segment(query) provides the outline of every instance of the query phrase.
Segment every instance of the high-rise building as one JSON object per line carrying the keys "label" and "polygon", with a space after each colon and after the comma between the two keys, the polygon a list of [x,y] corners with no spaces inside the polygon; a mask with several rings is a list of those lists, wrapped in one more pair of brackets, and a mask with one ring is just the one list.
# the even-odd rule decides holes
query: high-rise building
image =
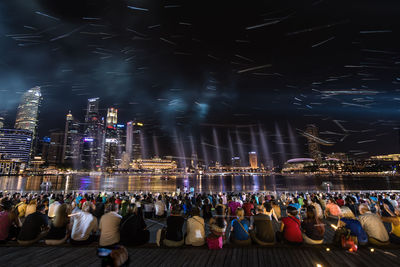
{"label": "high-rise building", "polygon": [[50,134],[50,141],[48,153],[47,158],[47,163],[51,166],[57,166],[61,164],[62,162],[64,138],[64,132],[60,131],[55,131]]}
{"label": "high-rise building", "polygon": [[28,130],[32,132],[34,137],[37,129],[38,119],[39,108],[41,97],[41,90],[39,86],[37,86],[24,93],[19,104],[17,114],[15,125],[15,129],[19,129]]}
{"label": "high-rise building", "polygon": [[142,158],[141,136],[142,132],[143,123],[131,121],[127,123],[126,136],[126,152],[130,155],[131,159],[137,160]]}
{"label": "high-rise building", "polygon": [[[314,139],[310,138],[308,138],[308,148],[310,157],[314,159],[317,162],[321,162],[322,159],[321,154],[320,145]],[[313,124],[309,124],[306,128],[306,133],[315,137],[315,138],[319,138],[319,132],[317,126]]]}
{"label": "high-rise building", "polygon": [[117,165],[116,159],[117,159],[118,146],[119,142],[117,128],[117,109],[111,108],[109,108],[107,114],[106,122],[105,137],[105,141],[104,156],[105,154],[104,163],[104,167],[109,168],[115,168]]}
{"label": "high-rise building", "polygon": [[236,156],[237,157],[232,157],[231,162],[232,167],[241,167],[241,162],[240,157]]}
{"label": "high-rise building", "polygon": [[249,164],[252,169],[257,169],[258,167],[257,156],[257,152],[249,152]]}
{"label": "high-rise building", "polygon": [[109,127],[114,127],[115,129],[117,122],[117,116],[118,110],[113,108],[108,108],[107,112],[106,125],[107,129]]}
{"label": "high-rise building", "polygon": [[38,86],[30,89],[22,95],[20,103],[18,107],[16,119],[15,124],[15,129],[30,130],[32,133],[33,142],[32,143],[31,154],[34,154],[37,146],[37,132],[38,120],[39,108],[42,96],[41,93],[41,88]]}
{"label": "high-rise building", "polygon": [[105,139],[104,132],[104,118],[101,118],[98,110],[99,104],[99,98],[92,98],[88,100],[87,112],[85,119],[85,128],[83,136],[81,140],[81,163],[83,168],[86,169],[92,170],[100,168],[103,162],[104,144]]}
{"label": "high-rise building", "polygon": [[4,127],[4,117],[0,116],[0,129]]}
{"label": "high-rise building", "polygon": [[62,157],[61,163],[67,166],[75,169],[79,169],[79,151],[80,141],[79,122],[75,120],[73,116],[70,111],[66,116],[66,120],[64,134]]}
{"label": "high-rise building", "polygon": [[32,132],[28,130],[14,129],[0,129],[0,152],[1,158],[5,159],[18,161],[27,164],[30,158],[30,153],[32,142]]}

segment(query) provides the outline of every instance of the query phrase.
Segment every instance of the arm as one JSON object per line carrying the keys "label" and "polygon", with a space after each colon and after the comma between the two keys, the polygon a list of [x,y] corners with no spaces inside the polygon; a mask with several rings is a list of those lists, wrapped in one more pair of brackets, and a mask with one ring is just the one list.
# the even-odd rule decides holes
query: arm
{"label": "arm", "polygon": [[281,221],[280,232],[283,232],[284,228],[284,223],[282,222]]}

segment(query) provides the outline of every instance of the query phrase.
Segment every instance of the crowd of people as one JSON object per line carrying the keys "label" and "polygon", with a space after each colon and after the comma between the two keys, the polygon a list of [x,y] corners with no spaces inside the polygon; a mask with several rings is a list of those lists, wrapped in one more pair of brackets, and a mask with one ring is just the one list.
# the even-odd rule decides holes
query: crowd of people
{"label": "crowd of people", "polygon": [[150,239],[150,231],[146,228],[149,222],[153,225],[161,225],[157,231],[155,241],[159,246],[176,247],[185,245],[202,246],[207,244],[209,248],[222,248],[223,244],[230,243],[238,245],[271,245],[281,242],[293,245],[309,244],[316,245],[326,242],[326,228],[331,227],[336,230],[335,239],[343,242],[343,238],[357,245],[371,244],[380,246],[392,243],[400,244],[400,195],[393,193],[309,193],[305,194],[229,193],[208,194],[192,193],[141,193],[137,194],[119,193],[65,193],[31,193],[27,194],[4,192],[0,194],[0,243],[15,242],[26,246],[39,242],[43,242],[48,245],[59,245],[67,242],[73,245],[86,245],[97,242],[99,247],[112,247],[116,245],[135,246],[148,243]]}

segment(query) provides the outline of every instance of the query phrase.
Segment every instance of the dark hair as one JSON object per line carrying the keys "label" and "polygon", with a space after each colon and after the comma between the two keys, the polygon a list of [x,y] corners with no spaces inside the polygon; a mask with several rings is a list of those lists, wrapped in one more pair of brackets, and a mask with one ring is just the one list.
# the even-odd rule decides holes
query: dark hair
{"label": "dark hair", "polygon": [[265,201],[264,206],[267,212],[270,212],[272,210],[272,206],[270,202],[266,202]]}
{"label": "dark hair", "polygon": [[36,210],[40,212],[44,210],[45,209],[45,205],[43,204],[38,204],[36,208]]}
{"label": "dark hair", "polygon": [[287,210],[288,215],[295,216],[297,216],[298,212],[298,211],[295,207],[291,206],[289,206],[288,205]]}
{"label": "dark hair", "polygon": [[198,207],[194,207],[193,209],[192,207],[191,214],[193,216],[200,216],[200,211]]}
{"label": "dark hair", "polygon": [[219,205],[215,208],[217,217],[216,219],[216,223],[218,227],[223,228],[225,227],[225,222],[223,214],[223,207],[220,205]]}

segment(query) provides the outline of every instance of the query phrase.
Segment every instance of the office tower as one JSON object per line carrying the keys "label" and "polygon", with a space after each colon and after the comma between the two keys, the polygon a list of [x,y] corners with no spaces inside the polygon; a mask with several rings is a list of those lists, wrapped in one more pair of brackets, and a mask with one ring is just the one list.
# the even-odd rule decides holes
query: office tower
{"label": "office tower", "polygon": [[[131,121],[129,122],[127,122],[126,129],[126,141],[125,150],[128,155],[130,161],[132,159],[132,155],[133,133],[133,122]],[[126,157],[125,158],[126,160]]]}
{"label": "office tower", "polygon": [[104,167],[109,168],[114,168],[117,166],[116,161],[117,157],[118,147],[119,139],[118,141],[117,122],[117,109],[111,108],[109,108],[107,112],[106,124],[105,135],[104,162]]}
{"label": "office tower", "polygon": [[[308,138],[308,148],[310,157],[314,159],[318,162],[319,162],[322,160],[321,155],[320,145],[312,138]],[[315,138],[319,138],[319,132],[317,127],[313,124],[309,124],[306,128],[306,133],[315,137]]]}
{"label": "office tower", "polygon": [[258,167],[257,157],[257,153],[255,152],[249,152],[249,164],[252,169],[257,169]]}
{"label": "office tower", "polygon": [[0,129],[4,127],[4,117],[0,116]]}
{"label": "office tower", "polygon": [[14,129],[0,129],[0,152],[1,158],[6,159],[18,161],[27,164],[29,161],[32,142],[32,132],[28,130]]}
{"label": "office tower", "polygon": [[70,111],[66,116],[66,120],[64,134],[63,142],[62,157],[61,163],[68,167],[71,167],[75,169],[79,169],[79,151],[80,141],[79,122],[75,120],[73,116]]}
{"label": "office tower", "polygon": [[232,167],[241,167],[241,162],[240,157],[239,157],[235,156],[237,157],[232,157],[231,162]]}
{"label": "office tower", "polygon": [[45,136],[44,138],[40,140],[39,144],[40,144],[41,157],[43,160],[47,160],[50,144],[50,142],[51,140],[49,136]]}
{"label": "office tower", "polygon": [[142,151],[141,138],[143,133],[142,131],[143,123],[138,122],[134,122],[133,124],[132,135],[133,133],[132,142],[132,157],[134,160],[141,159],[142,157]]}
{"label": "office tower", "polygon": [[113,108],[108,108],[107,110],[106,127],[114,127],[115,129],[117,122],[117,116],[118,110]]}
{"label": "office tower", "polygon": [[86,115],[85,120],[85,128],[81,142],[81,163],[83,168],[89,170],[94,170],[101,167],[103,161],[104,143],[105,139],[104,132],[104,119],[100,117],[98,109],[99,105],[99,98],[92,98],[88,99],[88,103]]}
{"label": "office tower", "polygon": [[31,154],[34,154],[37,146],[37,137],[36,139],[37,132],[38,120],[39,108],[41,100],[41,90],[39,86],[35,86],[37,87],[32,88],[23,94],[20,103],[18,107],[16,119],[15,124],[15,129],[28,130],[32,132],[32,136],[33,140],[31,150]]}
{"label": "office tower", "polygon": [[48,153],[47,158],[47,163],[51,166],[59,166],[62,162],[64,138],[64,132],[60,131],[55,131],[57,132],[52,132],[50,135],[50,141]]}
{"label": "office tower", "polygon": [[126,140],[126,132],[125,125],[123,124],[118,124],[116,125],[117,137],[117,142],[118,140],[117,148],[117,152],[115,160],[116,161],[116,165],[119,166],[122,162],[122,157],[125,150]]}

